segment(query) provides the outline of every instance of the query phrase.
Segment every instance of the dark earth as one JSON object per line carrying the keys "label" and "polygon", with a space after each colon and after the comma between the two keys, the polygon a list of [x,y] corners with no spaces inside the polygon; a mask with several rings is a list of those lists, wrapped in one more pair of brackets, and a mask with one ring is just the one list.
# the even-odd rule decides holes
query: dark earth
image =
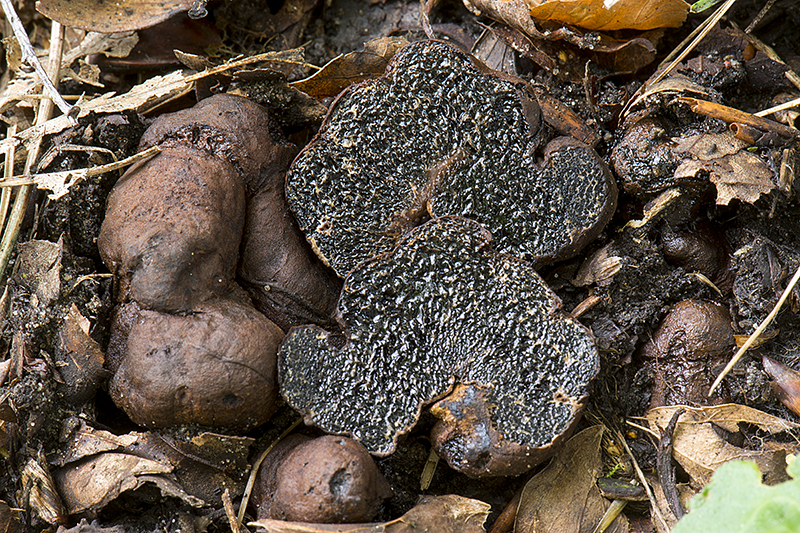
{"label": "dark earth", "polygon": [[[601,359],[600,373],[590,385],[590,400],[579,429],[601,422],[625,435],[643,470],[655,469],[656,450],[651,439],[624,422],[647,412],[660,372],[642,353],[673,306],[687,299],[715,302],[729,314],[735,335],[748,335],[770,311],[800,263],[800,203],[796,183],[749,201],[714,202],[718,193],[705,171],[677,183],[671,176],[681,161],[667,158],[659,139],[725,131],[722,121],[690,114],[685,108],[657,101],[639,125],[643,132],[626,136],[634,121],[619,122],[623,102],[653,73],[656,64],[705,18],[692,14],[683,28],[668,32],[659,43],[657,61],[633,73],[594,73],[590,87],[554,74],[504,47],[512,61],[485,60],[493,68],[506,68],[572,108],[598,139],[596,150],[615,172],[620,192],[617,211],[605,230],[574,258],[539,268],[539,272],[562,301],[596,337]],[[0,351],[25,362],[23,373],[0,385],[0,419],[7,421],[0,432],[0,499],[19,509],[24,530],[54,530],[33,513],[24,498],[22,471],[28,461],[43,454],[54,469],[73,433],[82,423],[120,435],[140,430],[111,400],[106,389],[108,372],[98,369],[99,390],[68,385],[57,370],[67,366],[59,331],[72,306],[91,321],[90,337],[104,350],[108,347],[115,288],[96,246],[109,192],[119,175],[111,173],[78,182],[64,198],[50,202],[42,192],[34,200],[9,269],[8,290],[4,297]],[[359,50],[365,41],[393,34],[413,41],[424,37],[419,24],[419,3],[399,0],[371,3],[360,0],[335,0],[308,8],[308,21],[302,31],[285,31],[274,41],[265,36],[281,2],[228,2],[208,6],[221,43],[208,52],[218,61],[230,55],[305,45],[307,62],[320,66],[339,54]],[[749,112],[766,109],[778,92],[797,93],[776,65],[761,57],[746,59],[731,26],[746,27],[762,6],[762,2],[739,1],[718,33],[688,59],[702,55],[704,68],[680,67],[680,74],[717,95],[723,104]],[[179,498],[165,497],[150,483],[118,497],[98,512],[67,519],[58,531],[228,531],[230,526],[221,506],[222,487],[205,487],[212,507],[195,509]],[[688,405],[729,402],[744,404],[798,423],[800,419],[780,403],[761,364],[762,355],[800,369],[800,289],[795,289],[769,330],[777,333],[747,354],[710,400],[691,391],[671,391]],[[375,461],[395,493],[381,508],[376,521],[392,520],[412,508],[420,494],[420,477],[431,450],[430,431],[436,420],[426,412],[415,429],[398,441],[395,453]],[[113,151],[118,159],[132,155],[151,118],[131,113],[88,117],[72,128],[45,140],[44,150],[66,144],[90,145]],[[486,530],[530,477],[471,479],[440,462],[425,494],[458,494],[492,504]],[[302,146],[321,123],[320,109],[308,111],[272,84],[239,82],[239,91],[271,110],[287,139]],[[792,1],[779,0],[753,33],[770,44],[794,71],[800,70],[800,13]],[[481,36],[488,19],[477,18],[457,2],[445,2],[432,12],[437,38],[470,45]],[[56,260],[38,271],[54,271],[61,284],[51,298],[42,298],[42,278],[15,269],[26,242],[36,239],[60,244]],[[249,463],[300,417],[284,403],[267,423],[247,434],[254,440],[247,457]],[[107,86],[122,93],[145,76],[179,67],[143,63],[104,66]],[[41,169],[48,172],[88,167],[106,156],[101,152],[61,151]],[[236,82],[222,76],[162,111],[185,108],[209,92],[222,92]],[[751,152],[762,156],[774,173],[781,163],[774,155],[794,142],[767,138]],[[712,380],[721,370],[719,363],[697,366],[679,360],[676,372]],[[677,187],[679,198],[648,220],[649,203],[670,187]],[[205,428],[183,427],[163,431],[162,442],[184,442]],[[226,470],[237,506],[248,469]],[[605,460],[609,472],[618,462],[629,476],[631,466],[607,443]],[[80,94],[83,89],[72,81],[60,86],[63,94]],[[295,432],[317,437],[322,432],[302,425]],[[289,81],[304,78],[309,71],[291,71]],[[225,471],[208,459],[197,458],[196,463]],[[607,263],[587,261],[604,250]],[[93,525],[75,526],[78,518],[87,518]]]}

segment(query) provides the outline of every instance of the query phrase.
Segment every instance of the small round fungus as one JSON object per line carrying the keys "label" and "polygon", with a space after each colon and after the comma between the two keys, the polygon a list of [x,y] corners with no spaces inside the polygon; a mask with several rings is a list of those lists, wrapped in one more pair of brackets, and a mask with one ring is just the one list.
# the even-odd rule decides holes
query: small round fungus
{"label": "small round fungus", "polygon": [[301,228],[319,256],[342,277],[359,262],[392,249],[400,235],[430,218],[456,214],[480,222],[493,234],[497,249],[537,263],[570,257],[601,231],[615,209],[617,190],[609,169],[592,148],[571,138],[557,138],[545,147],[541,165],[536,159],[543,140],[539,107],[523,80],[498,75],[461,50],[437,41],[421,41],[407,46],[395,55],[383,77],[350,87],[336,99],[318,135],[294,161],[287,179],[287,198]]}
{"label": "small round fungus", "polygon": [[330,433],[349,434],[377,456],[393,453],[398,436],[409,431],[416,423],[423,407],[445,396],[456,383],[475,383],[484,389],[493,427],[503,441],[533,448],[547,447],[571,426],[578,415],[587,394],[587,384],[598,372],[599,360],[594,340],[588,329],[559,311],[560,301],[528,263],[496,251],[489,246],[490,234],[478,223],[459,217],[443,217],[428,222],[402,237],[395,251],[361,263],[347,276],[336,314],[347,341],[342,347],[334,347],[330,334],[315,325],[291,329],[279,351],[279,378],[283,397],[311,423]]}

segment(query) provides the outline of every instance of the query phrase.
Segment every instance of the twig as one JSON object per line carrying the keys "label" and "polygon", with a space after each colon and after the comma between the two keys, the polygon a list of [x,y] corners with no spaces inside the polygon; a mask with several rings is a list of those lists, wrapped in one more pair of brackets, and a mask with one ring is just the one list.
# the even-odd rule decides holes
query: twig
{"label": "twig", "polygon": [[[3,189],[0,195],[0,228],[2,228],[7,217],[11,198],[11,189]],[[4,177],[9,178],[13,175],[16,152],[15,146],[11,144],[5,152],[5,158]],[[13,137],[16,133],[17,125],[15,124],[8,127],[6,135],[7,137]]]}
{"label": "twig", "polygon": [[[631,96],[620,114],[620,117],[625,117],[632,103],[650,87],[667,77],[678,65],[705,37],[710,32],[713,27],[727,12],[737,0],[727,0],[717,11],[703,23],[702,28],[687,47],[675,57],[670,64],[653,79],[648,81],[637,91]],[[683,41],[676,50],[685,44]],[[669,57],[673,56],[675,51],[672,52]],[[662,65],[667,61],[665,60]]]}
{"label": "twig", "polygon": [[780,111],[800,106],[800,97],[799,97],[783,103],[761,111],[754,113],[754,116],[760,117],[764,117]]}
{"label": "twig", "polygon": [[707,25],[681,53],[677,55],[670,65],[666,68],[653,80],[647,84],[651,86],[664,78],[672,72],[677,66],[705,37],[709,33],[713,27],[727,12],[737,0],[727,0],[709,19]]}
{"label": "twig", "polygon": [[774,4],[776,0],[768,0],[764,6],[744,31],[747,34],[751,33],[766,14],[771,8]]}
{"label": "twig", "polygon": [[[22,59],[34,68],[42,83],[44,92],[48,94],[50,98],[65,115],[68,115],[73,106],[67,103],[60,95],[51,78],[40,63],[26,32],[21,20],[17,14],[10,0],[0,0],[3,9],[16,37],[22,52]],[[53,62],[52,47],[52,40],[51,47],[50,61]],[[54,22],[53,25],[58,24],[60,29],[60,24]],[[60,62],[60,52],[59,54],[59,64]],[[77,123],[74,118],[72,120]]]}
{"label": "twig", "polygon": [[[0,241],[0,280],[4,275],[12,252],[16,243],[19,233],[32,193],[32,185],[23,185],[19,189]],[[61,60],[63,49],[63,28],[60,23],[53,21],[51,28],[48,68],[44,78],[57,80],[61,65]],[[34,127],[40,126],[49,120],[53,110],[54,100],[41,100],[37,113]],[[23,174],[29,174],[40,153],[42,138],[38,137],[29,149]],[[5,7],[6,0],[0,0]],[[7,17],[10,12],[6,11]]]}
{"label": "twig", "polygon": [[751,114],[726,106],[709,101],[686,97],[675,98],[675,102],[687,104],[694,113],[722,120],[730,124],[733,123],[744,124],[765,132],[772,132],[784,138],[793,139],[800,137],[800,131],[789,127],[776,121]]}
{"label": "twig", "polygon": [[223,506],[231,528],[232,533],[241,533],[241,527],[237,521],[236,516],[231,499],[230,493],[230,489],[226,487],[222,497]]}
{"label": "twig", "polygon": [[710,397],[721,382],[738,362],[744,354],[756,341],[759,337],[766,329],[778,313],[800,278],[800,265],[776,304],[772,310],[736,353],[713,383],[707,396]]}
{"label": "twig", "polygon": [[659,479],[665,496],[674,515],[679,519],[685,514],[680,502],[675,481],[675,470],[672,464],[673,435],[679,418],[686,410],[681,408],[674,412],[658,443],[656,460]]}
{"label": "twig", "polygon": [[669,531],[670,529],[665,519],[658,506],[654,495],[643,473],[624,436],[619,435],[619,439],[628,454],[631,458],[637,477],[644,488],[652,507],[654,513],[661,523],[663,531]]}

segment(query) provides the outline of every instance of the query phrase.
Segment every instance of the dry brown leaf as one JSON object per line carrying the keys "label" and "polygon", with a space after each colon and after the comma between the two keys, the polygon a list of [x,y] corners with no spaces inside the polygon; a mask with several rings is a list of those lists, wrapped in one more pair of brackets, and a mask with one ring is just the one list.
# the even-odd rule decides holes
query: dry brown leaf
{"label": "dry brown leaf", "polygon": [[766,194],[776,188],[773,178],[773,172],[761,158],[746,150],[747,144],[728,133],[718,134],[704,133],[681,140],[674,152],[689,153],[694,158],[683,161],[675,171],[674,177],[677,181],[697,178],[699,173],[708,173],[708,178],[717,188],[716,205],[728,205],[731,200],[737,199],[747,203],[754,203],[762,194]]}
{"label": "dry brown leaf", "polygon": [[546,0],[542,2],[530,0],[530,14],[535,18],[540,20],[555,21],[597,31],[609,31],[625,29],[642,30],[681,26],[687,17],[690,6],[683,0]]}
{"label": "dry brown leaf", "polygon": [[94,32],[109,33],[137,30],[152,26],[178,13],[188,10],[193,5],[193,0],[117,0],[113,2],[104,2],[100,0],[38,0],[35,8],[46,16],[66,26]]}
{"label": "dry brown leaf", "polygon": [[99,344],[88,335],[88,320],[81,315],[74,303],[64,318],[58,332],[59,342],[54,356],[59,373],[66,385],[62,393],[65,399],[76,404],[80,404],[94,398],[101,381],[107,374],[104,368],[105,355]]}
{"label": "dry brown leaf", "polygon": [[179,497],[185,502],[194,506],[206,505],[203,501],[187,494],[173,481],[156,475],[170,473],[173,469],[171,465],[123,453],[108,452],[99,454],[61,468],[53,474],[60,494],[70,514],[92,511],[98,511],[115,499],[124,491],[134,490],[147,482],[154,482],[166,495]]}
{"label": "dry brown leaf", "polygon": [[[153,77],[124,94],[107,93],[90,101],[79,103],[79,112],[77,118],[83,117],[92,112],[100,114],[123,112],[127,110],[133,110],[141,114],[146,113],[172,100],[189,93],[194,87],[194,82],[187,79],[187,75],[180,71],[175,71],[167,75]],[[68,116],[61,115],[48,121],[38,127],[31,127],[13,136],[0,141],[0,152],[8,147],[20,143],[27,146],[39,137],[58,133],[74,125]]]}
{"label": "dry brown leaf", "polygon": [[785,478],[785,458],[787,454],[796,454],[800,449],[800,445],[789,443],[780,443],[758,450],[749,450],[735,446],[722,438],[714,427],[721,428],[730,433],[739,433],[739,423],[751,424],[770,434],[775,434],[783,431],[800,429],[800,425],[768,414],[746,406],[735,404],[724,405],[701,408],[694,408],[683,406],[669,406],[652,409],[645,415],[652,430],[658,433],[666,427],[674,412],[681,408],[686,410],[679,420],[673,436],[673,456],[690,476],[694,487],[702,487],[708,483],[714,471],[722,464],[731,460],[747,460],[755,462],[767,478],[767,482],[776,482]]}
{"label": "dry brown leaf", "polygon": [[17,249],[19,254],[17,261],[17,268],[14,277],[17,282],[29,288],[32,293],[31,298],[36,298],[38,305],[46,306],[59,297],[61,289],[60,276],[62,266],[61,262],[63,251],[63,243],[60,238],[57,243],[41,240],[33,240],[19,245]]}
{"label": "dry brown leaf", "polygon": [[328,63],[320,70],[308,78],[295,82],[290,85],[319,100],[323,98],[335,96],[351,84],[382,75],[389,61],[399,49],[408,44],[407,40],[401,37],[381,37],[365,43],[363,51],[353,52],[336,57]]}
{"label": "dry brown leaf", "polygon": [[355,524],[316,524],[264,519],[249,523],[248,526],[259,527],[270,533],[321,533],[325,532],[348,533],[419,533],[423,532],[450,533],[481,533],[485,531],[483,525],[492,506],[483,502],[456,495],[445,495],[443,496],[422,496],[418,504],[398,519],[383,523]]}
{"label": "dry brown leaf", "polygon": [[[598,524],[610,502],[601,496],[595,480],[602,475],[602,462],[599,450],[604,427],[599,425],[584,430],[571,438],[553,458],[548,466],[529,481],[524,488],[520,499],[514,533],[576,533],[593,530]],[[628,532],[628,525],[624,517],[618,517],[606,531],[612,533]]]}

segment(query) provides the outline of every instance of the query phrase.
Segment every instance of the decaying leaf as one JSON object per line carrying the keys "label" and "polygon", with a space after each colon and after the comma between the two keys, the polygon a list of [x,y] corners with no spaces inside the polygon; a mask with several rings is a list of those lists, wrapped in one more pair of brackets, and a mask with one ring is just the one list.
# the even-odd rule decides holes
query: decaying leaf
{"label": "decaying leaf", "polygon": [[61,289],[60,276],[62,266],[61,262],[63,251],[63,243],[61,239],[57,243],[41,240],[32,240],[18,246],[19,254],[17,261],[18,269],[14,276],[17,281],[30,289],[32,293],[31,299],[35,298],[34,306],[39,305],[46,306],[59,297]]}
{"label": "decaying leaf", "polygon": [[37,457],[29,459],[22,471],[20,478],[22,489],[23,504],[36,511],[40,518],[50,524],[64,524],[68,518],[68,512],[60,495],[50,471],[44,453],[40,450]]}
{"label": "decaying leaf", "polygon": [[483,525],[492,506],[483,502],[456,495],[445,495],[443,496],[422,496],[418,504],[398,519],[382,523],[360,524],[314,524],[265,519],[249,523],[249,526],[262,528],[269,533],[321,533],[325,532],[346,533],[420,533],[425,531],[440,533],[484,533]]}
{"label": "decaying leaf", "polygon": [[666,427],[675,411],[680,408],[687,410],[680,418],[673,435],[673,456],[689,475],[695,488],[702,487],[709,482],[713,473],[721,464],[733,460],[749,460],[755,462],[766,476],[767,482],[777,482],[786,479],[785,466],[786,455],[798,453],[800,446],[790,443],[778,443],[766,444],[760,449],[747,449],[736,446],[721,437],[717,429],[733,434],[740,432],[739,424],[751,424],[770,434],[775,434],[789,430],[797,430],[800,425],[768,414],[746,406],[735,404],[726,404],[717,406],[701,408],[694,408],[683,406],[670,406],[651,409],[646,416],[652,430],[658,433]]}
{"label": "decaying leaf", "polygon": [[569,26],[560,27],[558,22],[540,22],[542,29],[529,14],[529,3],[524,0],[464,0],[465,6],[474,13],[484,15],[508,25],[511,30],[501,27],[491,29],[518,52],[554,74],[580,83],[586,75],[586,63],[591,62],[592,68],[599,68],[604,76],[634,72],[655,60],[655,45],[661,30],[655,30],[632,38],[617,39],[605,34]]}
{"label": "decaying leaf", "polygon": [[407,39],[400,37],[381,37],[365,43],[363,51],[353,52],[336,57],[328,63],[320,70],[308,78],[292,83],[291,86],[301,90],[311,96],[318,99],[335,96],[351,84],[359,82],[369,78],[381,76],[390,60],[399,49],[408,44]]}
{"label": "decaying leaf", "polygon": [[109,33],[137,30],[152,26],[178,13],[189,10],[194,0],[120,0],[113,2],[104,2],[100,0],[39,0],[36,4],[37,10],[49,18],[67,26],[94,32]]}
{"label": "decaying leaf", "polygon": [[542,2],[538,0],[528,0],[531,5],[530,13],[535,19],[555,21],[597,31],[609,31],[625,29],[642,30],[681,26],[686,19],[690,6],[683,0],[546,0]]}
{"label": "decaying leaf", "polygon": [[[601,439],[604,429],[600,424],[584,430],[571,438],[552,459],[549,465],[526,484],[521,495],[514,529],[514,533],[576,533],[593,530],[598,524],[610,502],[601,496],[595,481],[602,475],[602,462],[600,452]],[[618,517],[606,531],[611,533],[628,531],[627,522],[623,517]]]}
{"label": "decaying leaf", "polygon": [[158,475],[170,473],[173,469],[172,465],[123,453],[110,452],[99,454],[69,465],[56,471],[54,475],[59,491],[70,514],[80,513],[86,511],[98,511],[125,491],[134,490],[147,482],[155,483],[164,495],[178,497],[188,504],[198,507],[205,505],[203,501],[186,493],[174,480]]}
{"label": "decaying leaf", "polygon": [[746,150],[747,144],[727,132],[722,134],[704,133],[681,139],[674,152],[691,154],[692,158],[683,161],[676,170],[674,176],[677,181],[697,178],[699,173],[707,173],[709,179],[717,189],[716,205],[728,205],[731,200],[737,199],[747,203],[754,203],[762,194],[766,194],[776,188],[772,171],[762,158]]}
{"label": "decaying leaf", "polygon": [[64,398],[76,404],[80,404],[93,398],[106,372],[103,367],[105,356],[99,344],[89,336],[89,329],[88,320],[80,314],[77,307],[74,303],[68,313],[64,318],[58,333],[59,340],[55,357],[59,373],[66,386],[61,387]]}

